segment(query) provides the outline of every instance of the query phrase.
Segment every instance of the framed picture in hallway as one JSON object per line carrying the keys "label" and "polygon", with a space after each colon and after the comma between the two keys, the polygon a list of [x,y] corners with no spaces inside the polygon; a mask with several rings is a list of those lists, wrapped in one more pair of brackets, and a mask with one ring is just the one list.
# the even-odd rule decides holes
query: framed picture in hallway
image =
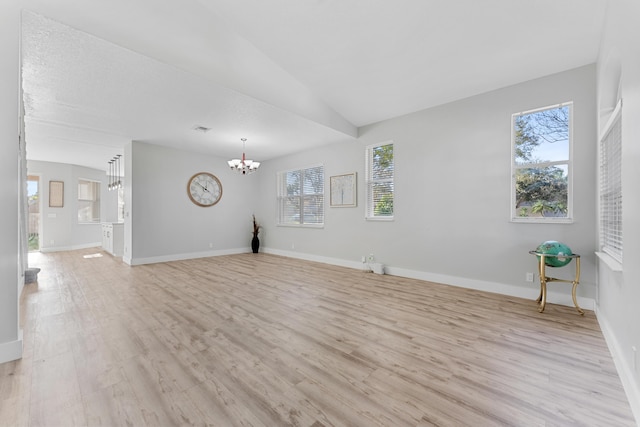
{"label": "framed picture in hallway", "polygon": [[64,181],[49,181],[49,207],[64,207]]}

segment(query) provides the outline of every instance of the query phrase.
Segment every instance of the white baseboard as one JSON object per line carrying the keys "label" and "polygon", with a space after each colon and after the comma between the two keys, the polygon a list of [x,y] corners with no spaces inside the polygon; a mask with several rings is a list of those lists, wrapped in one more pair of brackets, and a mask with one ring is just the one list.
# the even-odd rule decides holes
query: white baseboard
{"label": "white baseboard", "polygon": [[285,251],[286,250],[273,249],[265,247],[260,249],[262,252],[287,257],[322,263],[357,269],[362,269],[362,263],[335,258],[325,257],[309,254],[297,252]]}
{"label": "white baseboard", "polygon": [[[460,287],[528,299],[535,299],[539,296],[540,288],[538,283],[532,283],[530,287],[526,287],[509,284],[499,283],[433,273],[390,267],[385,267],[385,270],[388,274]],[[547,295],[547,303],[555,304],[574,307],[572,296],[569,294],[564,294],[548,288]],[[585,309],[593,310],[595,306],[595,301],[591,298],[577,296],[578,304]]]}
{"label": "white baseboard", "polygon": [[606,317],[596,308],[596,316],[608,347],[612,355],[612,357],[626,394],[634,416],[638,425],[640,426],[640,385],[634,374],[633,368],[629,364],[626,359],[622,356],[625,352],[621,346]]}
{"label": "white baseboard", "polygon": [[68,251],[84,249],[98,247],[102,247],[102,242],[93,242],[95,243],[90,243],[78,245],[67,246],[57,247],[53,247],[41,248],[39,252],[46,253],[64,251]]}
{"label": "white baseboard", "polygon": [[2,343],[0,343],[0,364],[11,361],[20,359],[22,357],[23,347],[23,342],[22,329],[18,333],[18,340]]}
{"label": "white baseboard", "polygon": [[[535,283],[530,287],[526,287],[503,283],[491,282],[414,270],[385,266],[385,272],[390,275],[411,278],[478,290],[502,294],[521,298],[536,299],[539,293],[539,288]],[[130,265],[140,265],[226,255],[230,255],[251,252],[249,247],[231,249],[167,255],[154,257],[138,258],[132,258],[128,256],[123,256],[123,262]],[[297,252],[262,247],[261,252],[323,263],[361,270],[366,263]],[[547,302],[555,304],[573,307],[573,302],[570,294],[564,294],[548,289]],[[93,247],[101,247],[101,243],[95,243],[70,247],[47,248],[40,251],[45,252],[50,252],[83,249]],[[595,310],[595,299],[578,296],[578,303],[584,309]]]}
{"label": "white baseboard", "polygon": [[151,264],[155,263],[177,261],[191,259],[203,258],[216,256],[229,255],[251,252],[249,246],[244,248],[240,248],[221,250],[208,251],[192,253],[175,254],[152,257],[140,258],[123,257],[123,262],[133,266],[138,265]]}
{"label": "white baseboard", "polygon": [[[501,283],[484,281],[460,277],[394,267],[385,265],[384,270],[386,274],[466,288],[534,300],[538,297],[540,288],[538,284],[534,284],[530,287],[526,287]],[[263,252],[277,255],[357,269],[361,270],[365,264],[355,261],[351,261],[296,252],[268,248],[264,247]],[[549,289],[547,296],[548,303],[574,307],[573,301],[570,294],[563,294]],[[578,297],[578,304],[585,309],[594,310],[595,302],[593,298]]]}

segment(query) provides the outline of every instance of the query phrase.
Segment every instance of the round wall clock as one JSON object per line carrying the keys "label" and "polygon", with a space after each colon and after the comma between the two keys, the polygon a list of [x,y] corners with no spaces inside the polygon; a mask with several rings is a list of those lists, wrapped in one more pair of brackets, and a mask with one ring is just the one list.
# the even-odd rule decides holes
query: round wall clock
{"label": "round wall clock", "polygon": [[189,179],[187,186],[187,193],[191,201],[198,206],[209,207],[218,203],[222,196],[222,185],[217,177],[207,172],[198,172]]}

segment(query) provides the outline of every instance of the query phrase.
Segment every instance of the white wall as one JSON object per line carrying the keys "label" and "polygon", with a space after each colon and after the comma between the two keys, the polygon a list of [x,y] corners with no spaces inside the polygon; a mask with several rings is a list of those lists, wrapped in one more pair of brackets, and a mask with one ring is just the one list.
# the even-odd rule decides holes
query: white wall
{"label": "white wall", "polygon": [[[131,171],[125,189],[127,199],[125,209],[125,247],[124,260],[132,264],[138,264],[207,256],[219,254],[245,252],[249,250],[252,233],[252,216],[258,189],[257,182],[259,175],[241,176],[229,171],[224,158],[181,151],[133,141],[125,151],[126,170]],[[222,199],[216,205],[204,208],[192,203],[187,194],[187,182],[197,172],[210,172],[220,179],[223,189]]]}
{"label": "white wall", "polygon": [[[608,14],[598,62],[598,104],[600,128],[606,123],[619,97],[623,99],[622,121],[623,219],[624,245],[623,273],[613,273],[603,262],[598,265],[598,296],[597,315],[613,354],[636,418],[640,421],[640,353],[640,311],[638,307],[640,300],[640,207],[640,194],[638,190],[640,182],[640,79],[640,26],[637,21],[640,14],[640,3],[632,0],[609,1]],[[633,346],[638,350],[634,355]]]}
{"label": "white wall", "polygon": [[[78,179],[87,179],[101,182],[101,221],[114,221],[113,217],[117,214],[117,198],[108,197],[106,172],[75,165],[29,160],[27,164],[28,172],[40,176],[40,182],[42,234],[39,238],[42,252],[76,249],[101,245],[102,241],[101,224],[79,224],[77,218]],[[49,184],[51,180],[64,182],[64,206],[60,208],[49,207]]]}
{"label": "white wall", "polygon": [[[106,175],[106,171],[102,171],[103,178],[102,185],[102,193],[101,195],[103,203],[103,208],[101,211],[101,220],[104,222],[118,222],[118,191],[112,190],[114,191],[108,191],[109,179]],[[127,177],[121,177],[120,179],[123,184]]]}
{"label": "white wall", "polygon": [[[591,65],[368,126],[361,129],[358,142],[339,144],[266,162],[261,172],[259,214],[264,220],[264,243],[270,251],[301,257],[321,259],[358,266],[362,255],[373,253],[378,261],[388,266],[391,273],[534,298],[539,292],[537,284],[525,282],[525,272],[536,272],[536,260],[527,252],[546,240],[561,240],[582,256],[582,277],[578,293],[585,308],[592,308],[595,295],[596,148],[595,65]],[[547,106],[566,101],[574,101],[574,224],[523,224],[510,222],[511,113]],[[324,229],[276,227],[275,178],[277,171],[319,163],[325,164],[326,182],[331,175],[356,171],[358,175],[358,208],[330,208],[327,202]],[[374,222],[364,220],[364,146],[394,140],[396,173],[395,218],[394,222]],[[549,301],[572,305],[569,285],[552,284]],[[572,276],[572,264],[565,273]]]}
{"label": "white wall", "polygon": [[0,144],[2,152],[0,159],[0,318],[0,363],[20,358],[22,354],[22,338],[19,326],[18,293],[23,278],[18,270],[19,241],[18,236],[18,174],[19,102],[19,45],[20,23],[19,0],[10,0],[3,3],[0,15],[0,71],[0,124]]}

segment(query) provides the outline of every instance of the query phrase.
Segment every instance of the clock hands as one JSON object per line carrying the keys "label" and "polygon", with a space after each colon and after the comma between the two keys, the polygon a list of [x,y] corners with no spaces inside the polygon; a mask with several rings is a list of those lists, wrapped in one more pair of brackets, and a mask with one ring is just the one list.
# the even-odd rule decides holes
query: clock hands
{"label": "clock hands", "polygon": [[194,182],[199,185],[201,187],[207,192],[210,192],[207,187],[208,186],[203,186],[200,182],[196,181]]}

